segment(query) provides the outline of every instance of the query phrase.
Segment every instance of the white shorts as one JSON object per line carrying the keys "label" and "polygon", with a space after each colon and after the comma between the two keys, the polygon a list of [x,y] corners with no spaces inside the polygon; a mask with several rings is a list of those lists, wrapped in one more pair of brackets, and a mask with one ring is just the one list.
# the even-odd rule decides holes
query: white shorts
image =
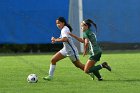
{"label": "white shorts", "polygon": [[64,48],[59,51],[63,56],[68,57],[69,57],[72,62],[74,62],[78,60],[79,60],[79,55],[77,50],[73,51],[72,50],[67,52]]}

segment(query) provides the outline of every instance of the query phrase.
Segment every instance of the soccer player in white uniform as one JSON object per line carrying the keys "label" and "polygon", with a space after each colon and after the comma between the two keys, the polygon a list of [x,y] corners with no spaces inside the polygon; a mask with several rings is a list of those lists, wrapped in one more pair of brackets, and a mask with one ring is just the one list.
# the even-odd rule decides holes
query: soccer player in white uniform
{"label": "soccer player in white uniform", "polygon": [[49,80],[49,81],[53,79],[53,75],[56,67],[56,63],[60,60],[66,57],[69,57],[72,62],[74,65],[82,70],[84,70],[84,64],[82,64],[79,60],[79,56],[78,51],[76,47],[73,42],[72,38],[68,33],[72,31],[72,30],[71,26],[67,24],[66,19],[65,21],[64,17],[59,17],[56,21],[56,23],[57,27],[61,30],[61,34],[59,38],[56,38],[52,37],[51,39],[52,43],[59,42],[63,42],[63,48],[59,51],[52,57],[49,71],[49,75],[48,76],[43,78],[45,80]]}

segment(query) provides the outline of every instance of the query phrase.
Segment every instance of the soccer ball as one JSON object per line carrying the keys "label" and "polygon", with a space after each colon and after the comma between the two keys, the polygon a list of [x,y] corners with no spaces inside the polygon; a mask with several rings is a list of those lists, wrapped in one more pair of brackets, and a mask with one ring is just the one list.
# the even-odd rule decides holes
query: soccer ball
{"label": "soccer ball", "polygon": [[27,81],[30,83],[37,83],[38,79],[37,75],[35,74],[30,74],[29,76],[28,74]]}

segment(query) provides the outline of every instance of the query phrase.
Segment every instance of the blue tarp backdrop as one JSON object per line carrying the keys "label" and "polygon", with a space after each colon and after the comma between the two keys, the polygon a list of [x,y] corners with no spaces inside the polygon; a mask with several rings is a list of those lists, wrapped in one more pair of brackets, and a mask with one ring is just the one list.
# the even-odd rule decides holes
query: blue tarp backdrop
{"label": "blue tarp backdrop", "polygon": [[[4,43],[14,44],[12,43],[19,44],[42,44],[51,43],[50,39],[52,36],[57,37],[59,37],[60,32],[57,28],[55,24],[55,20],[60,16],[64,16],[68,21],[69,5],[69,0],[0,0],[0,44],[6,44]],[[140,43],[140,0],[83,0],[83,18],[85,19],[90,18],[94,20],[97,24],[98,28],[98,34],[97,32],[98,39],[99,41],[104,42],[125,43]]]}
{"label": "blue tarp backdrop", "polygon": [[98,40],[103,42],[107,42],[124,43],[140,43],[140,0],[83,0],[83,8],[84,18],[89,18],[94,19],[97,24],[99,33],[97,33],[98,37]]}
{"label": "blue tarp backdrop", "polygon": [[69,1],[67,0],[61,0],[61,2],[60,2],[57,0],[0,0],[0,43],[7,43],[14,44],[12,43],[21,44],[42,44],[51,43],[51,40],[50,40],[52,36],[57,37],[59,37],[60,32],[57,28],[55,24],[55,20],[60,16],[64,16],[67,20],[68,18],[68,7]]}

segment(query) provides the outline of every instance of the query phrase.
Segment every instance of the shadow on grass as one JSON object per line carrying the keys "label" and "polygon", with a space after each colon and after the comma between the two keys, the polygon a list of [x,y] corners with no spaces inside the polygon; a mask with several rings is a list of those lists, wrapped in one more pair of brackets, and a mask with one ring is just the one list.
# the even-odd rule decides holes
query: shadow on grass
{"label": "shadow on grass", "polygon": [[103,82],[107,82],[112,83],[110,82],[114,83],[117,83],[126,84],[130,86],[140,86],[140,79],[119,79],[115,80],[103,80]]}
{"label": "shadow on grass", "polygon": [[118,79],[114,80],[103,80],[104,82],[109,81],[114,82],[112,81],[116,82],[120,82],[118,81],[123,82],[140,82],[140,79]]}

